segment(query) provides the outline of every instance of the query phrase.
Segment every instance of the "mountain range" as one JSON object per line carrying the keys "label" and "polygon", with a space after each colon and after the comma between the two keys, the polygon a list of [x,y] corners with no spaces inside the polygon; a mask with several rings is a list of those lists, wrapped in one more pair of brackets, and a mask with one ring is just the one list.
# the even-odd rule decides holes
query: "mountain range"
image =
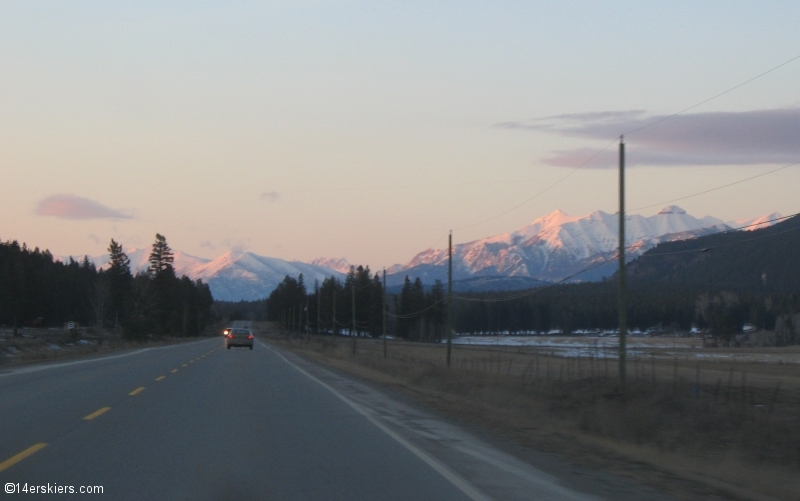
{"label": "mountain range", "polygon": [[[570,281],[595,281],[611,275],[617,269],[614,260],[618,243],[618,216],[600,211],[581,216],[571,216],[558,210],[513,232],[455,245],[453,249],[453,278],[458,290],[512,289],[571,278]],[[175,251],[173,265],[177,274],[208,282],[215,299],[228,301],[253,300],[266,297],[286,275],[296,277],[302,272],[307,285],[330,276],[341,278],[349,271],[351,265],[345,258],[317,258],[307,263],[262,256],[249,252],[229,252],[211,260]],[[660,243],[684,240],[744,227],[749,230],[769,226],[781,215],[775,213],[752,219],[725,222],[713,217],[695,218],[676,206],[668,206],[652,216],[629,215],[626,219],[626,244],[630,261]],[[399,264],[387,269],[387,284],[392,290],[401,285],[406,277],[419,278],[427,285],[447,278],[447,249],[428,249],[419,253],[404,265]],[[133,272],[145,270],[148,264],[149,249],[131,249],[127,251]],[[94,257],[94,264],[102,267],[108,263],[108,255]],[[584,273],[574,275],[591,264],[609,261]]]}
{"label": "mountain range", "polygon": [[[233,301],[264,299],[287,275],[295,278],[302,273],[307,284],[313,284],[314,280],[321,281],[330,276],[342,278],[343,274],[328,267],[276,258],[260,256],[250,252],[240,252],[230,251],[212,260],[197,257],[175,250],[173,266],[178,276],[186,275],[194,280],[200,279],[209,284],[213,296],[216,300]],[[138,249],[134,248],[126,251],[131,263],[131,270],[135,273],[146,270],[149,265],[148,260],[150,249]],[[109,259],[108,254],[92,259],[96,266],[101,267],[107,266]]]}
{"label": "mountain range", "polygon": [[[601,265],[574,277],[571,281],[591,281],[601,279],[612,274],[617,269],[613,257],[617,254],[619,225],[618,215],[598,211],[582,216],[570,216],[558,210],[512,232],[453,246],[453,281],[480,276],[526,277],[549,282],[562,280],[593,264],[608,261],[607,265]],[[628,260],[632,260],[659,243],[689,239],[738,228],[754,229],[770,225],[772,220],[779,218],[780,214],[775,213],[753,219],[724,222],[714,217],[695,218],[676,206],[667,206],[653,216],[630,215],[626,217],[626,243]],[[447,279],[447,249],[429,249],[416,255],[408,264],[392,268],[390,284],[395,285],[407,276],[418,277],[425,283]]]}

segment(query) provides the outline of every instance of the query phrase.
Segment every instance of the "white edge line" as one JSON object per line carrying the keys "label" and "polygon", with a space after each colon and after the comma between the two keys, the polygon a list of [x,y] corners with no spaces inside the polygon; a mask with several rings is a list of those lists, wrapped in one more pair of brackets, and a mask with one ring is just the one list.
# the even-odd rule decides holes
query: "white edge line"
{"label": "white edge line", "polygon": [[373,424],[427,464],[471,499],[475,501],[492,501],[465,480],[446,466],[405,439],[385,425],[374,418],[358,404],[346,397],[330,386],[288,360],[281,353],[262,342],[257,342],[279,356],[282,360],[301,373],[325,388]]}
{"label": "white edge line", "polygon": [[[66,362],[61,362],[51,363],[44,365],[37,365],[14,369],[8,369],[12,372],[0,373],[0,377],[5,377],[32,373],[50,369],[82,364],[109,360],[126,357],[143,353],[148,351],[155,350],[172,348],[186,344],[192,344],[193,342],[156,347],[145,348],[118,355],[101,356],[96,358]],[[206,340],[194,342],[201,342]]]}

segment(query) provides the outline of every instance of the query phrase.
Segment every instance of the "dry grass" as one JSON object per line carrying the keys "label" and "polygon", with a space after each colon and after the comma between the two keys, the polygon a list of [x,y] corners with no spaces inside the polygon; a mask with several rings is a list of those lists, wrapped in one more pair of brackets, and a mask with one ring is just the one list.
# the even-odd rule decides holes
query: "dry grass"
{"label": "dry grass", "polygon": [[446,368],[444,346],[391,341],[384,359],[382,341],[359,339],[357,352],[353,355],[351,339],[339,338],[292,339],[273,335],[270,340],[333,367],[378,383],[401,388],[447,414],[526,445],[563,454],[579,462],[623,472],[686,499],[707,499],[711,494],[726,499],[800,499],[800,482],[796,473],[800,463],[800,370],[796,365],[709,361],[652,355],[629,363],[627,386],[620,392],[616,360],[564,358],[533,348],[454,347],[451,369]]}
{"label": "dry grass", "polygon": [[11,330],[0,331],[0,367],[9,367],[46,361],[52,361],[70,359],[127,349],[174,343],[193,340],[186,338],[168,338],[137,341],[122,338],[120,334],[110,331],[81,330],[76,332],[71,332],[63,330],[37,329],[25,329],[20,337],[13,337]]}

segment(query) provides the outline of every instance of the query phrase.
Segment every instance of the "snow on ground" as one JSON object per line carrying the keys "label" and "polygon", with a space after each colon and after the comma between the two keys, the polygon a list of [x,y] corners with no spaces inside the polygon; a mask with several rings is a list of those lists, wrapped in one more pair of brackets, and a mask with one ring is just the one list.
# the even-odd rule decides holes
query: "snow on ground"
{"label": "snow on ground", "polygon": [[[568,357],[597,358],[618,358],[619,337],[608,335],[601,337],[575,336],[490,336],[460,335],[452,339],[453,344],[458,345],[510,347],[532,347],[537,348],[556,356]],[[640,356],[649,355],[649,350],[660,349],[693,349],[701,346],[701,340],[696,338],[660,337],[658,338],[629,336],[627,340],[628,356]]]}
{"label": "snow on ground", "polygon": [[[800,351],[790,348],[730,348],[726,349],[710,348],[702,349],[702,339],[696,337],[638,336],[632,335],[627,338],[627,353],[630,358],[654,356],[661,359],[686,358],[709,361],[800,365]],[[453,345],[468,346],[487,346],[513,348],[535,348],[540,352],[559,357],[602,358],[617,359],[618,355],[619,336],[596,332],[589,336],[499,335],[457,335],[452,339]]]}

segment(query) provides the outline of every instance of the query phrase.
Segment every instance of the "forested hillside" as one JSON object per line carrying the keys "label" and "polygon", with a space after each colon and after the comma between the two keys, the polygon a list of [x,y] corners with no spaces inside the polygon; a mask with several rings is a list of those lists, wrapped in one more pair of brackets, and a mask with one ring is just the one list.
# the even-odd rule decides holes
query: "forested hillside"
{"label": "forested hillside", "polygon": [[771,227],[747,232],[729,232],[711,235],[691,240],[664,243],[646,253],[628,267],[629,280],[658,283],[673,282],[717,289],[723,288],[745,291],[759,291],[783,294],[800,292],[800,267],[798,263],[800,250],[800,216],[794,216]]}
{"label": "forested hillside", "polygon": [[[755,231],[722,233],[685,241],[661,244],[628,265],[628,324],[634,330],[688,331],[693,327],[708,328],[715,334],[729,338],[747,323],[761,329],[774,330],[777,319],[800,312],[800,270],[796,263],[800,240],[800,218],[794,217],[772,227]],[[618,285],[616,275],[602,282],[551,285],[525,291],[455,293],[452,301],[453,329],[461,333],[490,332],[548,332],[554,330],[569,334],[579,330],[618,328]],[[376,336],[382,332],[381,302],[382,286],[377,275],[372,276],[368,268],[352,268],[343,282],[331,277],[313,290],[300,278],[287,277],[267,300],[268,317],[291,330],[318,329],[327,333],[353,327],[353,291],[355,287],[355,331]],[[436,341],[444,337],[446,322],[446,289],[440,281],[426,291],[419,279],[412,281],[407,276],[402,288],[392,290],[387,299],[387,332],[406,339]],[[797,342],[797,335],[788,323],[789,328],[784,342]]]}
{"label": "forested hillside", "polygon": [[99,270],[85,257],[80,263],[71,259],[65,263],[55,260],[49,252],[30,248],[15,241],[0,243],[0,324],[15,328],[27,326],[54,327],[69,321],[106,328],[120,327],[128,338],[144,337],[150,334],[178,334],[190,336],[200,334],[210,320],[210,309],[213,299],[207,285],[200,281],[195,282],[185,277],[178,278],[172,266],[172,252],[164,237],[157,234],[150,257],[150,269],[133,277],[130,268],[130,262],[119,244],[112,239],[109,248],[111,259],[108,268]]}

